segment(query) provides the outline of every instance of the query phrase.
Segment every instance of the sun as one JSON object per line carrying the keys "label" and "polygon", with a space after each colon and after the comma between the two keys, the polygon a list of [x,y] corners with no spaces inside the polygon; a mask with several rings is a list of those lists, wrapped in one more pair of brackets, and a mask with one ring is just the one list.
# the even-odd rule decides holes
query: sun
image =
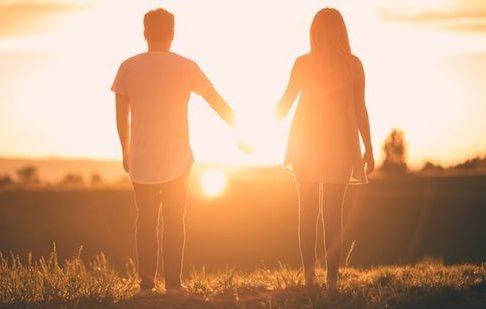
{"label": "sun", "polygon": [[227,185],[227,177],[223,170],[215,169],[211,169],[203,172],[200,179],[203,192],[209,196],[216,196],[221,194],[226,189]]}

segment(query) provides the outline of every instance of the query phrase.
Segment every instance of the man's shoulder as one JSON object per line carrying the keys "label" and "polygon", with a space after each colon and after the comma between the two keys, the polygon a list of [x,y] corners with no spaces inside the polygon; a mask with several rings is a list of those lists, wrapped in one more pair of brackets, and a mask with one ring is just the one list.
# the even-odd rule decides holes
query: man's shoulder
{"label": "man's shoulder", "polygon": [[144,53],[140,53],[130,57],[126,59],[123,63],[127,63],[136,62],[137,60],[145,58],[147,54],[145,51]]}
{"label": "man's shoulder", "polygon": [[310,58],[311,58],[309,53],[301,55],[296,58],[295,63],[296,66],[300,66],[304,65],[308,63]]}
{"label": "man's shoulder", "polygon": [[193,66],[197,65],[196,62],[191,59],[176,53],[172,52],[162,53],[164,54],[144,52],[146,53],[141,53],[131,57],[122,62],[122,65],[127,66],[134,65],[147,60],[153,57],[158,57],[162,56],[172,62],[177,64]]}
{"label": "man's shoulder", "polygon": [[169,54],[172,58],[173,56],[174,61],[177,61],[184,64],[192,66],[196,66],[197,65],[195,61],[187,57],[181,55],[177,53],[171,52]]}
{"label": "man's shoulder", "polygon": [[122,60],[121,67],[126,67],[138,62],[142,59],[144,58],[146,53],[139,53],[139,54],[132,56],[123,61]]}

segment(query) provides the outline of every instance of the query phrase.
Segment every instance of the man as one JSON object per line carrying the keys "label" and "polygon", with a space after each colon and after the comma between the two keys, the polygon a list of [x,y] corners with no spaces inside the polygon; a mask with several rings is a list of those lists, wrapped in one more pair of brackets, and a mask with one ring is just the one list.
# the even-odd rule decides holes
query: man
{"label": "man", "polygon": [[166,290],[168,294],[182,292],[181,275],[185,236],[184,218],[187,190],[193,158],[189,143],[187,112],[190,93],[194,92],[202,96],[217,113],[231,126],[235,126],[235,117],[233,111],[217,92],[195,62],[171,52],[170,49],[174,34],[174,16],[163,8],[147,12],[144,18],[144,36],[148,45],[148,51],[130,58],[122,63],[111,88],[116,94],[116,104],[117,126],[123,153],[123,167],[129,174],[133,184],[138,212],[136,229],[138,269],[141,280],[139,295],[149,295],[154,292],[154,283],[157,270],[158,252],[158,229],[159,207],[162,203],[163,230],[162,245]]}

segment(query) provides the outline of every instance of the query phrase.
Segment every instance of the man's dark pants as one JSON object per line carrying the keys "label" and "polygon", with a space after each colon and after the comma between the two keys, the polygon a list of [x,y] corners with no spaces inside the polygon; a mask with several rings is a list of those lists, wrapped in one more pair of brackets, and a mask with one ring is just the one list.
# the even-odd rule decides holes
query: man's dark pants
{"label": "man's dark pants", "polygon": [[[180,287],[185,237],[185,229],[184,224],[185,208],[190,177],[190,168],[182,176],[172,181],[160,184],[141,184],[133,183],[138,212],[136,228],[136,232],[138,263],[139,274],[141,278],[141,289],[150,289],[154,287],[155,283],[155,277],[157,272],[159,248],[159,229],[162,229],[162,251],[165,280],[166,289],[176,289]],[[159,226],[159,219],[160,215],[162,216],[163,226]],[[162,204],[162,214],[158,213]]]}

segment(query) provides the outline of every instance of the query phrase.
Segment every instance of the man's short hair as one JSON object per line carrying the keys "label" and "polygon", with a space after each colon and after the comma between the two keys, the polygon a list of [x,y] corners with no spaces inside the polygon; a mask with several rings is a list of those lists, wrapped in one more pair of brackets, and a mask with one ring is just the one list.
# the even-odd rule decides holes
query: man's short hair
{"label": "man's short hair", "polygon": [[145,14],[144,19],[144,28],[146,35],[147,39],[155,41],[162,41],[172,39],[174,34],[174,23],[175,25],[174,15],[166,10],[161,8],[149,11]]}

